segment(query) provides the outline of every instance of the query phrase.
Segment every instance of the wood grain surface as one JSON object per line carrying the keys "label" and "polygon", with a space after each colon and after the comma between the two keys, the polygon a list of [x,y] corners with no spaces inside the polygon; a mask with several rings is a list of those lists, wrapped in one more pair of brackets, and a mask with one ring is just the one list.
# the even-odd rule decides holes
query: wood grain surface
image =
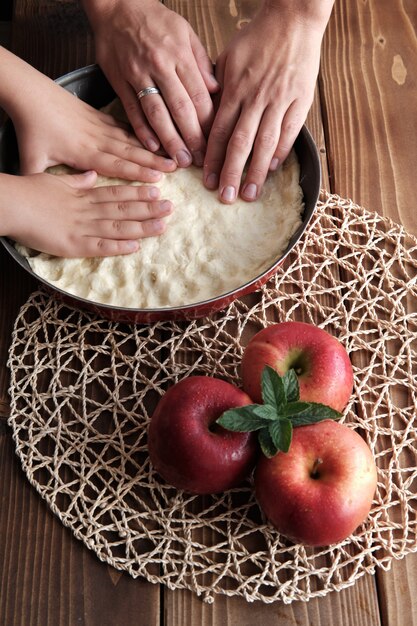
{"label": "wood grain surface", "polygon": [[[411,626],[417,623],[417,554],[394,563],[390,571],[363,577],[352,587],[306,603],[264,605],[258,602],[250,604],[238,598],[216,597],[213,605],[207,605],[189,591],[173,591],[133,579],[103,564],[56,519],[28,482],[15,455],[11,432],[5,421],[9,413],[7,355],[14,320],[19,308],[36,284],[0,249],[0,466],[1,478],[0,521],[0,624],[6,626],[108,625],[179,626],[185,624],[208,626],[296,625]],[[321,67],[316,96],[307,123],[322,155],[323,187],[402,223],[409,232],[417,234],[417,220],[413,197],[417,151],[417,6],[414,0],[337,0],[324,40]],[[49,75],[53,77],[94,61],[94,48],[86,21],[76,0],[15,0],[12,47],[15,52]],[[187,18],[207,47],[213,60],[236,31],[250,19],[259,4],[256,0],[171,0],[164,3]]]}

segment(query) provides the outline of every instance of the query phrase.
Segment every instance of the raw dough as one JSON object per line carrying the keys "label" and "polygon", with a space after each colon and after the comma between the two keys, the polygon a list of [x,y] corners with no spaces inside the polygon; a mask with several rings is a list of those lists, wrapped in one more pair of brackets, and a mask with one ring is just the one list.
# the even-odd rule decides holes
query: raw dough
{"label": "raw dough", "polygon": [[[50,283],[72,294],[99,303],[132,308],[162,308],[200,302],[231,291],[261,274],[277,260],[286,248],[291,236],[300,224],[303,207],[303,195],[299,183],[299,164],[293,151],[282,167],[268,177],[259,200],[249,203],[238,199],[232,206],[218,202],[217,193],[206,190],[202,182],[202,169],[191,167],[166,174],[158,185],[161,189],[161,198],[170,199],[174,204],[174,211],[167,219],[167,230],[162,236],[142,239],[139,251],[127,256],[72,259],[55,257],[42,253],[35,253],[20,246],[18,250],[26,256],[34,272]],[[126,184],[126,181],[99,177],[98,185]],[[67,168],[62,166],[53,169],[56,174],[67,172]]]}

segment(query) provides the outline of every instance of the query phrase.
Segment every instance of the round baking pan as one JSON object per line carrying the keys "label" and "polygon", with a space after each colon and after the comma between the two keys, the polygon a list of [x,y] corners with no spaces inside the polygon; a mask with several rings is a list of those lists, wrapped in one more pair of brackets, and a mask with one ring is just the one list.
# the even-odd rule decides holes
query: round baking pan
{"label": "round baking pan", "polygon": [[[76,307],[90,310],[101,316],[111,320],[133,323],[151,323],[163,320],[193,319],[206,316],[225,307],[235,299],[255,290],[267,281],[276,271],[302,236],[314,212],[319,194],[321,176],[319,155],[315,144],[307,128],[303,126],[294,146],[300,165],[300,182],[304,197],[304,210],[301,224],[291,238],[285,251],[261,274],[232,290],[201,302],[172,307],[145,309],[120,307],[98,303],[76,296],[56,287],[33,272],[26,258],[19,254],[11,241],[4,237],[0,238],[1,242],[14,259],[30,274],[55,294],[55,296]],[[115,98],[115,94],[98,65],[90,65],[61,77],[55,81],[73,94],[97,108],[103,107]],[[8,121],[0,130],[0,172],[18,174],[19,162],[16,138],[12,124]]]}

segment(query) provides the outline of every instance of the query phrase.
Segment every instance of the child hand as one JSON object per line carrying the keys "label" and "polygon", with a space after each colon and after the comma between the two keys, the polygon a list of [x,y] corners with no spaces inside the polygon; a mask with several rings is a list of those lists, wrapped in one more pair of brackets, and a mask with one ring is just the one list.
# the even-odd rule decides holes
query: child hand
{"label": "child hand", "polygon": [[163,218],[172,212],[172,202],[159,199],[160,189],[150,186],[130,186],[120,185],[101,187],[94,187],[97,177],[95,172],[89,171],[82,174],[57,176],[45,173],[20,177],[5,175],[0,176],[1,197],[7,198],[7,205],[0,205],[1,233],[30,248],[61,257],[76,257],[111,256],[131,253],[139,248],[139,239],[160,235],[165,229]]}

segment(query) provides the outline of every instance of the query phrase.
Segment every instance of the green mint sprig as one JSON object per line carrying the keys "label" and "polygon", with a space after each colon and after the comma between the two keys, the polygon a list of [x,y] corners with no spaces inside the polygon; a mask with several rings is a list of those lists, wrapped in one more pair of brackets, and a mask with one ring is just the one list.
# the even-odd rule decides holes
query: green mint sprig
{"label": "green mint sprig", "polygon": [[293,369],[289,370],[282,378],[273,368],[266,366],[263,371],[261,383],[263,404],[254,404],[236,408],[225,411],[217,421],[219,425],[226,429],[237,432],[249,432],[258,431],[258,440],[263,453],[270,458],[279,451],[288,452],[291,443],[293,427],[316,423],[326,419],[338,419],[343,415],[331,407],[318,403],[300,401],[300,395],[297,375]]}

